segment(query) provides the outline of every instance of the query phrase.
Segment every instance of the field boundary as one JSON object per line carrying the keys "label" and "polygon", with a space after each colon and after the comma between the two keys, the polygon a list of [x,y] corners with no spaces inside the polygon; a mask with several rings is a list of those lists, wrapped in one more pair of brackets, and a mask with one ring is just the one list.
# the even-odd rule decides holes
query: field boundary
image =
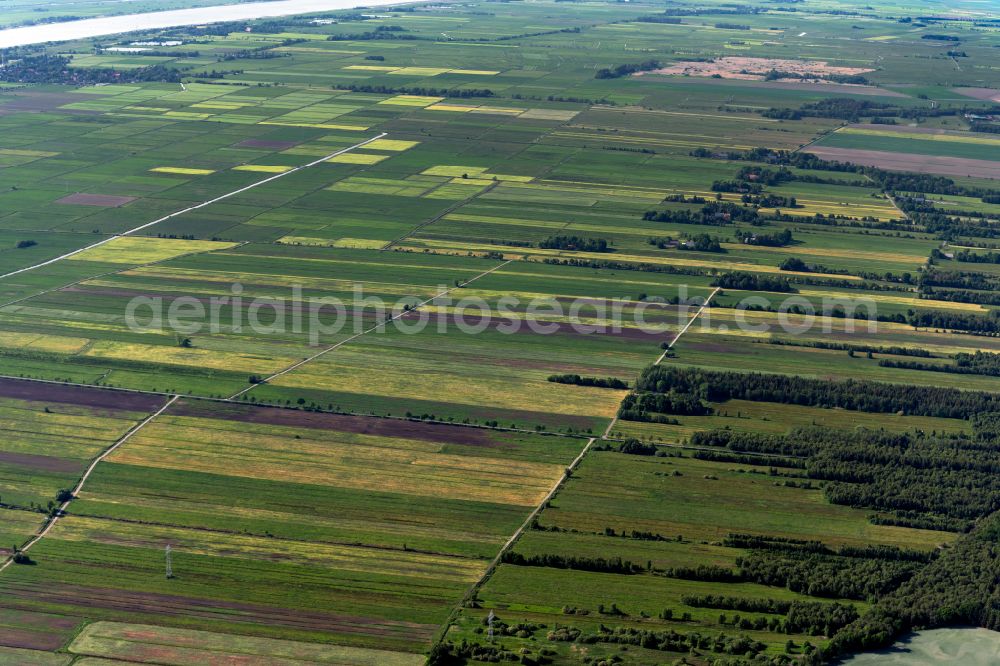
{"label": "field boundary", "polygon": [[448,294],[456,289],[462,288],[470,283],[496,271],[515,261],[514,259],[509,259],[452,287],[437,293],[432,297],[418,303],[412,307],[384,320],[365,330],[355,334],[323,350],[263,379],[259,383],[253,384],[226,399],[232,401],[244,395],[256,387],[295,370],[304,365],[357,339],[391,322],[395,321]]}
{"label": "field boundary", "polygon": [[0,280],[55,263],[94,248],[102,246],[118,238],[128,236],[173,218],[218,202],[281,178],[322,163],[332,158],[359,148],[378,139],[385,137],[388,134],[384,132],[353,145],[336,151],[313,161],[265,178],[245,186],[203,202],[174,212],[150,222],[141,225],[86,246],[34,265],[26,267],[0,275]]}
{"label": "field boundary", "polygon": [[[26,552],[48,534],[63,515],[65,511],[83,488],[85,484],[97,466],[101,462],[125,443],[135,434],[166,411],[181,396],[175,395],[168,400],[156,411],[132,427],[123,435],[93,460],[71,492],[72,496],[55,509],[51,517],[40,532],[33,537],[20,548],[20,552]],[[0,567],[0,574],[13,563],[13,553]]]}
{"label": "field boundary", "polygon": [[477,593],[495,572],[503,557],[517,542],[524,534],[575,471],[598,438],[590,437],[585,445],[577,456],[564,470],[562,474],[547,494],[503,545],[491,561],[482,575],[468,590],[450,616],[438,631],[434,644],[439,643],[445,636],[458,609],[464,607],[466,603],[474,599]]}
{"label": "field boundary", "polygon": [[[242,404],[260,408],[281,409],[295,411],[304,411],[300,408],[278,404],[241,402],[228,398],[138,389],[36,378],[12,376],[0,374],[0,380],[24,381],[94,390],[115,391],[145,395],[153,395],[168,398],[174,397],[209,402]],[[320,410],[320,413],[344,416],[351,416],[378,419],[385,419],[437,425],[444,425],[502,432],[516,432],[577,439],[585,439],[583,435],[561,432],[547,431],[539,432],[533,429],[505,427],[500,425],[492,426],[475,423],[465,423],[436,419],[423,419],[385,414],[386,415],[374,415],[370,413],[343,411]]]}
{"label": "field boundary", "polygon": [[379,251],[386,251],[390,249],[395,245],[405,240],[422,229],[440,220],[447,215],[455,211],[473,201],[483,194],[490,192],[499,185],[500,181],[494,180],[484,189],[465,199],[458,201],[431,218],[417,225],[406,233],[390,241],[383,246]]}
{"label": "field boundary", "polygon": [[[90,280],[94,280],[111,276],[127,271],[154,266],[177,259],[222,251],[220,248],[201,251],[195,251],[155,261],[132,265],[106,272],[84,277],[74,281],[37,292],[33,294],[21,297],[0,305],[0,309],[15,305],[34,298],[79,285]],[[250,244],[250,241],[242,241],[226,249],[231,250]]]}
{"label": "field boundary", "polygon": [[[439,630],[433,644],[438,644],[445,638],[457,612],[476,596],[478,592],[495,572],[503,557],[519,540],[574,473],[598,440],[605,441],[611,439],[611,433],[618,420],[617,414],[611,420],[600,437],[591,437],[576,458],[567,466],[559,479],[550,491],[532,511],[521,525],[504,544],[490,563],[480,579],[470,587],[459,604]],[[717,286],[714,291],[707,297],[701,306],[677,335],[673,339],[656,362],[657,366],[662,361],[666,354],[709,305],[715,296],[722,288]]]}

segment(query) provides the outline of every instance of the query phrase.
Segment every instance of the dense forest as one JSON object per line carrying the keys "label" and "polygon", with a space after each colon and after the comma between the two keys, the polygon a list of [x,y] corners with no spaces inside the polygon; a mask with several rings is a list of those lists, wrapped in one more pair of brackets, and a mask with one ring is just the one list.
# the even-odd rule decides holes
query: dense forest
{"label": "dense forest", "polygon": [[[903,524],[964,532],[952,546],[932,553],[885,546],[832,548],[819,542],[746,534],[729,534],[723,544],[750,551],[739,559],[735,573],[741,579],[821,596],[865,600],[874,604],[861,617],[852,618],[850,612],[840,613],[829,627],[832,643],[806,659],[806,664],[820,664],[838,655],[887,646],[908,630],[965,624],[1000,630],[1000,483],[996,479],[1000,466],[1000,414],[983,412],[974,417],[972,434],[896,433],[880,430],[834,431],[820,426],[795,430],[784,436],[717,430],[693,434],[690,444],[733,451],[805,456],[807,477],[820,482],[827,498],[833,502],[876,511],[870,518],[876,524]],[[776,601],[712,596],[685,598],[688,605],[748,612],[782,612],[785,607]]]}

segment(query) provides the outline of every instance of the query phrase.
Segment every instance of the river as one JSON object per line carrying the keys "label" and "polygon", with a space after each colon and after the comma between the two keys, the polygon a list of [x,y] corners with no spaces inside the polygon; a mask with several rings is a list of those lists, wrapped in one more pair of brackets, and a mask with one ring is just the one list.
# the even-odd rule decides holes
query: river
{"label": "river", "polygon": [[259,2],[185,9],[86,19],[0,30],[0,49],[39,43],[72,40],[144,30],[271,17],[349,9],[361,6],[369,8],[401,4],[401,0],[281,0],[269,2]]}

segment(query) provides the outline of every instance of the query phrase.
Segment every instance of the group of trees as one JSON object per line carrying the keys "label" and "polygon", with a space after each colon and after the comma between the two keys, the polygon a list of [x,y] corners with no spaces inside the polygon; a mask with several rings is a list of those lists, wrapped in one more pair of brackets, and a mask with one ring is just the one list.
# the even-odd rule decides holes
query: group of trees
{"label": "group of trees", "polygon": [[[774,119],[795,120],[808,117],[833,118],[857,123],[863,118],[877,119],[880,124],[896,124],[895,118],[916,119],[931,117],[958,116],[968,111],[983,111],[964,107],[920,106],[902,106],[843,97],[823,99],[817,102],[808,102],[797,108],[772,108],[761,113],[765,117]],[[822,78],[836,83],[867,84],[867,79],[860,75],[829,75],[814,77],[777,72],[779,78]]]}
{"label": "group of trees", "polygon": [[331,35],[327,37],[327,41],[358,41],[381,40],[408,40],[427,39],[427,38],[409,34],[401,34],[408,32],[404,27],[397,25],[379,25],[374,30],[357,33],[342,33]]}
{"label": "group of trees", "polygon": [[917,572],[897,589],[881,598],[860,618],[835,633],[829,645],[817,657],[831,659],[843,654],[888,646],[899,636],[915,628],[931,628],[947,626],[979,626],[994,630],[1000,629],[1000,611],[996,602],[1000,594],[1000,559],[996,545],[1000,534],[1000,515],[993,514],[981,522],[974,531],[960,538],[935,561]]}
{"label": "group of trees", "polygon": [[693,649],[713,652],[719,654],[753,656],[766,650],[765,644],[743,635],[735,636],[720,634],[716,637],[704,636],[694,632],[686,634],[671,630],[658,630],[629,627],[618,627],[610,628],[602,625],[597,635],[593,637],[593,642],[598,642],[637,646],[651,650],[686,653]]}
{"label": "group of trees", "polygon": [[618,65],[612,68],[603,68],[598,70],[595,75],[595,79],[611,79],[623,77],[642,71],[649,71],[661,68],[660,62],[656,60],[648,60],[640,63],[629,63]]}
{"label": "group of trees", "polygon": [[[898,518],[891,523],[957,531],[966,531],[971,522],[1000,509],[1000,447],[995,443],[999,429],[995,414],[979,414],[974,423],[973,435],[940,434],[916,432],[902,433],[865,429],[842,431],[816,427],[798,429],[786,435],[782,435],[716,430],[692,434],[691,445],[706,449],[723,449],[737,455],[776,455],[802,458],[808,478],[823,482],[824,495],[833,503],[880,511]],[[762,537],[730,536],[731,545],[766,550],[788,550],[833,553],[813,543],[793,543]],[[835,553],[841,556],[919,561],[921,557],[911,551],[885,548],[856,550],[842,548]]]}
{"label": "group of trees", "polygon": [[678,250],[719,253],[725,253],[726,249],[722,247],[720,238],[704,233],[695,235],[680,242],[677,246]]}
{"label": "group of trees", "polygon": [[[973,186],[960,185],[948,177],[920,173],[889,171],[877,167],[860,165],[852,163],[827,160],[807,152],[781,150],[761,147],[743,151],[720,151],[703,148],[694,149],[690,155],[697,157],[718,158],[734,161],[744,161],[765,163],[777,167],[793,167],[798,169],[850,173],[855,173],[870,179],[880,189],[893,192],[914,192],[975,197],[979,198],[999,193],[995,190],[989,190]],[[878,107],[876,103],[853,100],[831,101],[827,105],[834,109],[844,105],[852,107],[856,104],[867,104],[863,109],[872,110]],[[795,174],[795,180],[803,181],[803,175]]]}
{"label": "group of trees", "polygon": [[[922,293],[941,293],[933,287],[942,287],[948,289],[987,291],[992,291],[1000,289],[1000,277],[985,272],[941,270],[932,264],[930,267],[921,273],[918,283]],[[931,261],[934,262],[938,259],[932,255]]]}
{"label": "group of trees", "polygon": [[726,193],[755,194],[760,194],[763,190],[763,185],[759,183],[755,183],[737,179],[731,179],[727,180],[714,180],[710,189],[714,192]]}
{"label": "group of trees", "polygon": [[764,550],[799,553],[808,553],[867,559],[878,559],[927,563],[936,558],[936,553],[932,551],[915,550],[880,544],[870,544],[863,546],[842,545],[836,549],[817,540],[808,540],[765,535],[738,533],[730,533],[723,540],[723,546],[754,550]]}
{"label": "group of trees", "polygon": [[612,377],[602,378],[581,376],[577,374],[559,374],[552,375],[547,378],[549,382],[602,388],[619,389],[628,389],[628,383],[623,380]]}
{"label": "group of trees", "polygon": [[808,81],[817,79],[831,82],[844,84],[867,85],[870,83],[867,78],[859,74],[814,73],[805,73],[786,71],[771,69],[764,76],[764,81],[785,80],[791,79]]}
{"label": "group of trees", "polygon": [[782,293],[791,293],[796,291],[786,277],[775,276],[737,271],[723,274],[713,281],[712,285],[727,289],[733,289],[747,291],[762,291]]}
{"label": "group of trees", "polygon": [[977,252],[973,250],[965,249],[961,249],[954,253],[953,257],[956,261],[968,263],[977,263],[1000,264],[1000,252],[991,251],[987,252]]}
{"label": "group of trees", "polygon": [[664,414],[674,415],[695,416],[709,415],[713,412],[712,408],[704,403],[700,397],[688,392],[668,390],[664,392],[638,392],[627,395],[620,405],[618,414],[621,419],[631,421],[662,422],[670,422],[670,420],[661,421],[660,416]]}
{"label": "group of trees", "polygon": [[742,202],[759,207],[779,209],[784,208],[796,208],[800,207],[795,197],[788,197],[769,193],[760,195],[744,194],[741,198]]}
{"label": "group of trees", "polygon": [[779,265],[779,270],[798,272],[810,272],[814,270],[814,267],[797,257],[785,257]]}
{"label": "group of trees", "polygon": [[637,439],[629,438],[617,445],[618,452],[629,455],[636,455],[649,456],[656,455],[658,451],[657,447],[653,444],[645,443]]}
{"label": "group of trees", "polygon": [[635,19],[636,22],[677,25],[684,23],[680,18],[657,15],[650,15],[648,16],[641,16]]}
{"label": "group of trees", "polygon": [[716,201],[705,204],[699,211],[683,210],[665,210],[661,211],[651,210],[644,212],[643,220],[648,221],[716,226],[723,226],[738,222],[742,222],[754,225],[762,225],[763,221],[754,207],[747,205],[740,205],[726,201]]}
{"label": "group of trees", "polygon": [[986,314],[980,314],[957,311],[929,310],[922,310],[918,311],[910,311],[906,320],[911,326],[923,328],[944,329],[952,329],[969,333],[994,336],[1000,333],[1000,312],[993,310]]}
{"label": "group of trees", "polygon": [[1000,376],[1000,354],[978,351],[972,353],[960,352],[954,355],[954,363],[938,363],[884,358],[879,360],[879,365],[883,367],[900,368],[959,374],[970,374],[992,376]]}
{"label": "group of trees", "polygon": [[[791,601],[766,598],[752,598],[710,594],[706,595],[684,595],[681,602],[692,607],[770,614],[786,616],[782,619],[772,618],[758,618],[764,620],[766,628],[772,631],[788,633],[804,633],[814,636],[829,636],[841,628],[858,619],[859,615],[855,606],[836,602],[800,601]],[[744,625],[746,618],[740,619],[738,614],[732,619],[735,625]],[[729,619],[725,615],[721,615],[720,621]]]}
{"label": "group of trees", "polygon": [[630,575],[639,573],[646,570],[646,568],[618,557],[606,559],[568,556],[552,554],[526,555],[512,551],[505,551],[502,557],[503,563],[521,566],[554,568]]}
{"label": "group of trees", "polygon": [[770,586],[784,587],[792,591],[817,597],[863,600],[872,600],[896,588],[911,577],[921,568],[921,564],[899,560],[861,559],[813,553],[779,552],[754,550],[749,555],[738,558],[737,565],[741,577],[747,581]]}
{"label": "group of trees", "polygon": [[572,235],[555,235],[539,242],[539,248],[548,249],[558,249],[591,252],[606,252],[610,251],[609,243],[606,239],[600,238],[589,238]]}
{"label": "group of trees", "polygon": [[834,381],[775,374],[733,372],[692,367],[664,366],[648,367],[639,378],[633,400],[622,403],[622,414],[637,411],[662,411],[658,408],[682,403],[684,395],[714,403],[735,399],[844,409],[880,413],[901,413],[915,415],[968,419],[977,414],[1000,410],[1000,394],[931,386],[901,385],[854,379]]}
{"label": "group of trees", "polygon": [[754,598],[708,594],[706,595],[682,595],[681,600],[685,605],[697,608],[705,608],[746,612],[763,613],[784,615],[788,613],[792,605],[791,601],[768,598]]}
{"label": "group of trees", "polygon": [[789,169],[783,166],[776,168],[772,168],[753,165],[754,166],[743,166],[737,173],[737,178],[741,180],[757,182],[770,186],[773,186],[792,181],[797,180],[797,176]]}
{"label": "group of trees", "polygon": [[689,580],[707,582],[736,583],[745,581],[740,573],[728,567],[706,564],[701,565],[673,567],[662,570],[662,574],[667,577]]}
{"label": "group of trees", "polygon": [[738,236],[738,240],[744,244],[771,247],[784,247],[794,243],[792,232],[786,228],[780,231],[768,234],[751,231],[744,231]]}
{"label": "group of trees", "polygon": [[797,346],[821,349],[859,352],[864,354],[869,352],[902,356],[909,356],[921,358],[928,358],[934,355],[930,351],[922,348],[910,347],[857,344],[833,341],[817,340],[805,340],[775,338],[766,340],[767,344],[783,346]]}
{"label": "group of trees", "polygon": [[803,104],[798,109],[782,108],[772,108],[765,111],[761,114],[766,118],[796,120],[806,117],[834,118],[856,122],[863,116],[873,116],[877,115],[883,117],[899,115],[899,108],[889,104],[843,97],[845,98],[830,98]]}

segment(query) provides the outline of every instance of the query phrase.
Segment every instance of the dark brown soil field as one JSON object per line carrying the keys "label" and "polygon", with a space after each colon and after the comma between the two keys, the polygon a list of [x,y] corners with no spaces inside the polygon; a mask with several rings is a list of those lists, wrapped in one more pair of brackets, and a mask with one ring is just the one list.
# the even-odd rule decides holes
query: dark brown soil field
{"label": "dark brown soil field", "polygon": [[15,627],[42,632],[51,632],[56,631],[69,632],[75,629],[80,622],[79,618],[50,614],[19,611],[11,611],[4,609],[0,609],[0,626],[7,627]]}
{"label": "dark brown soil field", "polygon": [[144,412],[154,411],[164,404],[166,399],[159,396],[95,388],[72,387],[26,380],[0,379],[0,397],[30,401],[71,404],[99,409],[105,409]]}
{"label": "dark brown soil field", "polygon": [[9,465],[28,469],[59,473],[69,473],[82,472],[82,461],[48,456],[0,451],[0,466]]}
{"label": "dark brown soil field", "polygon": [[[51,111],[67,104],[84,101],[80,95],[57,93],[19,90],[9,101],[0,102],[0,113],[17,112],[38,112]],[[94,111],[67,109],[60,109],[60,113],[96,115],[101,112]]]}
{"label": "dark brown soil field", "polygon": [[[532,330],[528,323],[522,320],[515,334],[522,335],[565,335],[586,336],[590,335],[614,337],[658,343],[670,341],[674,335],[673,331],[662,332],[644,331],[637,328],[623,327],[616,332],[609,324],[608,329],[591,332],[586,329],[586,322],[575,325],[565,322],[537,322],[533,325],[536,330]],[[458,321],[453,313],[426,313],[429,329],[437,327],[442,320],[449,329],[458,329]],[[477,327],[482,322],[483,317],[470,313],[461,318],[464,326]],[[502,326],[507,327],[512,324],[508,319],[495,317],[490,319],[489,330],[495,330]],[[653,317],[662,313],[651,309],[648,320],[651,325],[660,325],[663,319]],[[415,320],[421,315],[417,313],[404,315],[404,321]],[[585,311],[581,316],[587,316]]]}
{"label": "dark brown soil field", "polygon": [[66,639],[64,635],[45,633],[21,629],[0,626],[0,646],[47,651],[53,651],[62,646]]}
{"label": "dark brown soil field", "polygon": [[906,171],[954,176],[1000,179],[1000,162],[985,160],[935,156],[926,156],[889,152],[815,146],[810,146],[806,151],[828,160],[833,160],[883,168],[889,170]]}
{"label": "dark brown soil field", "polygon": [[75,193],[57,200],[56,203],[63,204],[70,204],[100,207],[119,207],[135,200],[135,197],[97,194],[79,193]]}
{"label": "dark brown soil field", "polygon": [[984,101],[989,101],[1000,102],[1000,90],[992,88],[962,87],[952,88],[952,91],[965,96]]}
{"label": "dark brown soil field", "polygon": [[221,419],[280,426],[299,427],[392,437],[397,437],[444,443],[483,446],[498,446],[488,431],[470,428],[414,422],[402,420],[341,415],[273,407],[260,407],[247,405],[218,403],[184,399],[171,407],[168,414]]}
{"label": "dark brown soil field", "polygon": [[438,626],[398,621],[383,620],[366,617],[300,610],[290,612],[288,608],[270,607],[244,603],[155,593],[132,592],[123,590],[51,583],[35,585],[12,585],[8,587],[3,604],[10,608],[20,607],[19,599],[30,603],[41,603],[109,610],[129,614],[175,616],[189,620],[196,618],[230,622],[241,622],[306,630],[373,636],[398,636],[413,640],[429,640]]}

